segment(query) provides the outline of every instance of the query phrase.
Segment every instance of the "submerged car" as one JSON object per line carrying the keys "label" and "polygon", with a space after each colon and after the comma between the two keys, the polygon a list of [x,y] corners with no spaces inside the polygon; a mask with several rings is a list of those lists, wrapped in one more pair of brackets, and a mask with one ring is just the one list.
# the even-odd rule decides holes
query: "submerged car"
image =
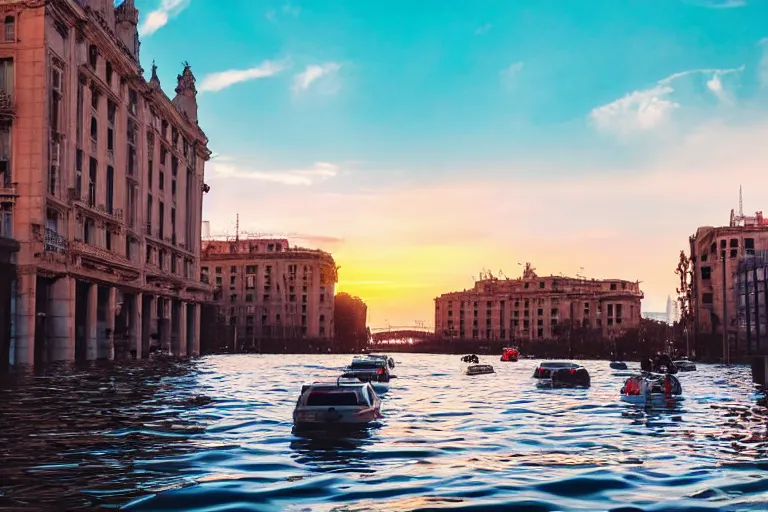
{"label": "submerged car", "polygon": [[394,369],[395,367],[395,362],[393,358],[387,355],[379,354],[368,354],[367,357],[373,359],[378,359],[386,361],[387,365],[390,369]]}
{"label": "submerged car", "polygon": [[576,363],[564,362],[543,362],[534,369],[533,378],[538,379],[538,385],[544,387],[564,388],[567,387],[590,387],[591,381],[588,371],[582,366]]}
{"label": "submerged car", "polygon": [[387,360],[381,358],[359,357],[354,357],[352,362],[344,371],[344,376],[353,376],[362,381],[386,382],[395,377],[390,374],[389,367]]}
{"label": "submerged car", "polygon": [[362,426],[380,418],[380,400],[370,384],[357,381],[338,378],[336,382],[317,382],[303,386],[293,414],[294,428],[299,429],[339,426]]}
{"label": "submerged car", "polygon": [[682,387],[678,379],[672,374],[645,373],[630,377],[626,380],[620,392],[622,401],[635,405],[640,405],[648,407],[667,407],[675,405],[678,401],[682,399]]}
{"label": "submerged car", "polygon": [[696,371],[697,369],[696,364],[686,358],[678,360],[674,361],[673,363],[677,368],[681,372],[685,372]]}
{"label": "submerged car", "polygon": [[627,370],[628,368],[627,364],[625,362],[619,361],[611,361],[609,365],[611,369],[618,370]]}
{"label": "submerged car", "polygon": [[492,365],[484,364],[472,364],[466,368],[465,373],[468,375],[476,375],[496,373]]}
{"label": "submerged car", "polygon": [[469,354],[471,355],[466,355],[461,358],[461,361],[466,363],[470,363],[479,364],[479,360],[478,356],[474,354]]}

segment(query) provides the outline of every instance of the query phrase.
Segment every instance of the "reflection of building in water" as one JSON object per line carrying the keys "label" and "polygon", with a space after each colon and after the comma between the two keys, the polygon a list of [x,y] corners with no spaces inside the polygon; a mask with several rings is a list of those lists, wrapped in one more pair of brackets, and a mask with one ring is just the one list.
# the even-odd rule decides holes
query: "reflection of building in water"
{"label": "reflection of building in water", "polygon": [[257,340],[288,338],[295,339],[332,338],[334,334],[334,296],[337,279],[337,268],[331,254],[320,250],[290,247],[287,239],[238,239],[230,240],[207,240],[203,242],[202,263],[203,279],[214,285],[214,300],[231,329],[239,347],[255,344]]}
{"label": "reflection of building in water", "polygon": [[643,295],[638,282],[613,279],[602,280],[556,276],[538,276],[527,263],[521,279],[500,279],[489,274],[482,276],[473,289],[443,294],[435,299],[435,331],[438,335],[462,339],[522,340],[551,339],[567,335],[569,325],[597,329],[607,338],[619,335],[628,329],[638,328],[641,316],[640,306]]}
{"label": "reflection of building in water", "polygon": [[199,264],[204,165],[209,156],[206,136],[198,125],[195,80],[188,64],[178,76],[173,100],[162,91],[154,65],[150,80],[144,78],[139,58],[138,13],[133,0],[125,0],[116,8],[112,0],[0,2],[3,24],[0,64],[0,227],[5,234],[11,226],[20,246],[18,257],[18,286],[12,359],[17,364],[60,360],[112,358],[133,350],[139,356],[147,354],[151,337],[175,353],[198,352],[200,304],[209,298],[211,289],[200,283]]}

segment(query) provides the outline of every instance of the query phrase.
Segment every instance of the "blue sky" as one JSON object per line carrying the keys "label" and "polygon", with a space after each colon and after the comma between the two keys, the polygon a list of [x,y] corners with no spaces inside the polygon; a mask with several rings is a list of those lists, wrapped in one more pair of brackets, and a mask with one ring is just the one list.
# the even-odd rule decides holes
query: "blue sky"
{"label": "blue sky", "polygon": [[340,288],[359,294],[371,304],[371,322],[430,320],[435,294],[473,285],[470,277],[486,266],[517,275],[517,262],[532,260],[542,273],[575,274],[583,266],[587,275],[641,280],[646,293],[645,310],[663,311],[667,294],[674,294],[676,257],[698,225],[724,224],[743,184],[747,212],[768,206],[758,188],[768,186],[768,121],[768,0],[559,0],[441,1],[307,0],[293,2],[249,0],[135,0],[142,16],[142,63],[147,72],[155,58],[163,87],[171,94],[183,60],[189,60],[198,82],[201,124],[216,155],[206,170],[213,191],[206,197],[205,214],[215,232],[232,231],[236,211],[246,229],[254,232],[296,235],[297,242],[332,250],[340,266]]}

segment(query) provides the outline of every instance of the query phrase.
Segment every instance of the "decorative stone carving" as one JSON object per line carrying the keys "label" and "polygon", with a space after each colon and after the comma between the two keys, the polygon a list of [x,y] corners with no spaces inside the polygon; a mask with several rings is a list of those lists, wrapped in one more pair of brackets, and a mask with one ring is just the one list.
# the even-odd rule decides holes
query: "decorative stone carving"
{"label": "decorative stone carving", "polygon": [[182,75],[177,75],[177,80],[178,84],[175,90],[176,94],[195,95],[197,94],[195,83],[196,79],[191,71],[191,66],[186,60],[183,64],[184,68]]}
{"label": "decorative stone carving", "polygon": [[149,82],[151,87],[156,89],[160,89],[161,86],[159,78],[157,75],[157,67],[154,60],[153,59],[152,66],[152,73],[151,78]]}

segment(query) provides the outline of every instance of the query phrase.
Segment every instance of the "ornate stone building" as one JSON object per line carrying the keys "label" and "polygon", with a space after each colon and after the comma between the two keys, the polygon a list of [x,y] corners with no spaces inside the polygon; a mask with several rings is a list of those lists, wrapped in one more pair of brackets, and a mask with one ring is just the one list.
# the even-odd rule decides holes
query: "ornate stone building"
{"label": "ornate stone building", "polygon": [[[729,226],[716,227],[699,227],[689,240],[690,246],[689,258],[691,263],[691,309],[697,352],[701,355],[722,357],[724,328],[728,346],[733,356],[746,351],[747,335],[746,308],[754,309],[767,299],[763,296],[755,298],[752,286],[749,292],[752,297],[751,306],[745,296],[744,281],[740,282],[738,276],[756,263],[747,261],[768,252],[768,219],[759,211],[753,217],[731,211]],[[763,319],[757,324],[750,322],[750,340],[754,346],[757,335],[756,329],[762,329],[764,334],[768,330]],[[741,275],[751,284],[756,277],[758,282],[762,279],[762,270],[754,275]]]}
{"label": "ornate stone building", "polygon": [[11,361],[21,364],[59,360],[110,358],[131,352],[142,358],[155,345],[178,354],[199,352],[200,304],[210,297],[211,288],[200,281],[199,265],[204,166],[210,155],[205,135],[198,125],[195,80],[188,64],[177,78],[176,95],[171,101],[161,89],[154,65],[150,81],[145,80],[139,58],[138,13],[133,0],[125,0],[116,8],[112,0],[3,0],[0,8],[4,29],[0,35],[0,116],[13,118],[0,129],[0,168],[5,186],[2,214],[13,219],[14,236],[20,244]]}
{"label": "ornate stone building", "polygon": [[600,330],[605,339],[617,338],[626,330],[639,327],[641,316],[641,300],[643,296],[638,283],[615,279],[601,280],[555,276],[540,276],[527,264],[522,278],[512,279],[487,276],[476,282],[474,289],[444,294],[435,299],[435,333],[442,336],[461,339],[500,340],[516,341],[559,338],[561,334],[559,328],[570,324]]}
{"label": "ornate stone building", "polygon": [[265,339],[328,339],[334,337],[334,300],[337,269],[333,258],[329,253],[319,250],[291,247],[287,239],[240,239],[227,241],[215,240],[203,241],[202,276],[214,285],[216,303],[229,326],[235,326],[233,337],[237,342],[237,347],[258,346],[258,341]]}

